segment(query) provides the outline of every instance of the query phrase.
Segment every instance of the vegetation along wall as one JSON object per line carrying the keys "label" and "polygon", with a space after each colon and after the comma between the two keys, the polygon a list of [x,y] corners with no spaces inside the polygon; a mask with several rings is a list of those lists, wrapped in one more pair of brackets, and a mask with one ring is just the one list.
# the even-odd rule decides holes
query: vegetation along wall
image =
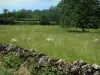
{"label": "vegetation along wall", "polygon": [[62,59],[58,59],[50,57],[42,53],[37,52],[34,50],[28,50],[18,46],[7,45],[5,44],[0,44],[0,53],[2,56],[4,62],[4,66],[8,69],[16,69],[13,71],[15,75],[49,75],[47,74],[54,75],[100,75],[100,66],[99,66],[96,64],[89,64],[82,60],[78,61],[73,61],[75,62],[71,63],[67,61]]}

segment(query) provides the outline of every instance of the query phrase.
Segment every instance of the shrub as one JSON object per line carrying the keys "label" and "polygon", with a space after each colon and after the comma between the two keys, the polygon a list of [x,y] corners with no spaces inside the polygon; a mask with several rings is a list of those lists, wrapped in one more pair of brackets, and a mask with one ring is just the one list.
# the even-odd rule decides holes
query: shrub
{"label": "shrub", "polygon": [[41,16],[40,19],[40,25],[50,25],[50,22],[48,18],[46,17],[48,16]]}
{"label": "shrub", "polygon": [[13,75],[13,73],[9,72],[7,69],[3,68],[0,67],[0,75]]}
{"label": "shrub", "polygon": [[20,67],[21,63],[19,57],[11,53],[7,54],[4,58],[4,62],[6,67],[9,68],[15,68],[16,69]]}
{"label": "shrub", "polygon": [[0,24],[6,24],[4,25],[9,24],[15,24],[14,19],[12,18],[0,18]]}

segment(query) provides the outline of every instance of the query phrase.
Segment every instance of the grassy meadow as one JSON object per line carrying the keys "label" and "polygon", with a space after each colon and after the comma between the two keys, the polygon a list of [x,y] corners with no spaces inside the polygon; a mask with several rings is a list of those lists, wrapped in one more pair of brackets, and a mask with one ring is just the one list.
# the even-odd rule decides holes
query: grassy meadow
{"label": "grassy meadow", "polygon": [[[58,26],[44,26],[36,25],[38,26],[26,25],[28,26],[22,25],[0,25],[0,43],[9,44],[18,45],[28,49],[33,49],[39,51],[37,52],[42,52],[52,57],[63,59],[64,59],[71,62],[77,60],[81,60],[81,59],[86,61],[90,63],[96,63],[100,65],[100,34],[100,29],[95,30],[91,29],[87,30],[90,32],[83,32],[85,33],[79,32],[75,32],[70,30],[77,30],[72,28],[66,29],[62,28]],[[48,41],[45,39],[50,38],[54,39],[52,41]],[[15,43],[10,40],[15,39],[17,40],[17,43]]]}

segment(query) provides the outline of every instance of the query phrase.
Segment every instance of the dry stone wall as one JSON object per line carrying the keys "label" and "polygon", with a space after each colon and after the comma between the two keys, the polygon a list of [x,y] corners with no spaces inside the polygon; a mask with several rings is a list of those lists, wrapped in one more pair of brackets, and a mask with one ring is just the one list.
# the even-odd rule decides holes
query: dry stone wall
{"label": "dry stone wall", "polygon": [[[50,75],[100,75],[100,66],[96,64],[89,64],[86,62],[82,60],[78,61],[74,61],[73,63],[68,62],[62,59],[58,59],[54,58],[48,56],[43,53],[40,53],[34,50],[28,50],[18,46],[7,45],[5,44],[0,44],[0,54],[5,55],[11,52],[12,54],[13,52],[15,56],[16,55],[20,57],[21,60],[22,58],[22,63],[24,63],[24,65],[27,65],[27,68],[30,69],[30,64],[31,66],[31,71],[31,75],[34,75],[34,73],[32,71],[35,71],[36,72],[35,75],[41,75],[46,71],[47,71],[49,72],[45,74],[48,75],[49,75],[50,72]],[[33,59],[34,61],[33,63],[32,61]],[[33,64],[34,66],[33,68],[32,66]],[[31,64],[29,63],[31,62]]]}

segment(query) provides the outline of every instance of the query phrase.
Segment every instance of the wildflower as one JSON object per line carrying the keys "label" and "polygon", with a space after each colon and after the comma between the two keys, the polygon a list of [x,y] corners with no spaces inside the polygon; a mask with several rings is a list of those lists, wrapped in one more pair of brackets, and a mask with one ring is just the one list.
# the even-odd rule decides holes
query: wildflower
{"label": "wildflower", "polygon": [[31,38],[27,38],[27,40],[31,40]]}
{"label": "wildflower", "polygon": [[92,41],[96,42],[100,40],[99,39],[95,39]]}
{"label": "wildflower", "polygon": [[51,38],[46,38],[46,41],[53,41],[55,39]]}
{"label": "wildflower", "polygon": [[17,45],[17,40],[15,39],[11,39],[11,42]]}
{"label": "wildflower", "polygon": [[17,42],[17,40],[15,39],[10,40],[13,42]]}

